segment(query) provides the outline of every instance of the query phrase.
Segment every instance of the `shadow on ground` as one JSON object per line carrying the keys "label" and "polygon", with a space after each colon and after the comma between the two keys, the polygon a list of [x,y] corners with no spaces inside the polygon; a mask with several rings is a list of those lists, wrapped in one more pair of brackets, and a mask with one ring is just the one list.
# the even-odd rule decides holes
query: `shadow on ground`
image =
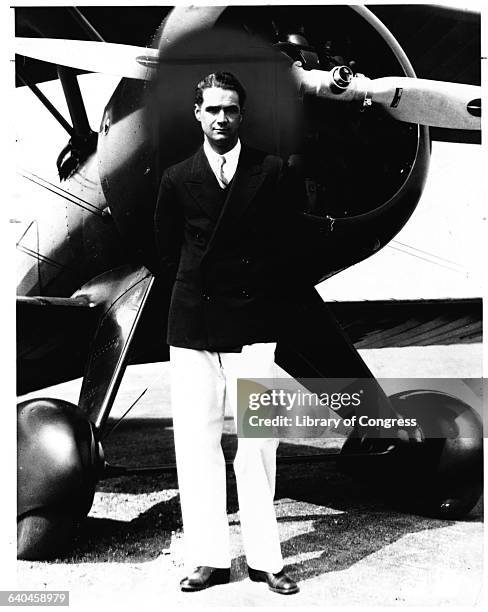
{"label": "shadow on ground", "polygon": [[[444,521],[395,511],[383,499],[363,485],[340,473],[333,462],[284,465],[278,467],[276,502],[278,518],[282,532],[282,548],[285,557],[302,556],[305,560],[296,563],[290,567],[298,578],[305,579],[332,571],[343,570],[408,534],[452,525],[453,521]],[[97,489],[103,495],[120,494],[122,504],[124,495],[149,496],[166,490],[174,492],[168,498],[146,507],[133,519],[128,521],[89,517],[79,530],[71,555],[56,561],[61,563],[123,562],[138,563],[152,560],[169,550],[172,533],[182,528],[176,474],[167,474],[119,477],[101,481]],[[121,424],[103,444],[109,463],[136,466],[174,463],[174,445],[171,419],[134,419]],[[328,449],[310,445],[281,442],[278,455],[316,454]],[[231,526],[238,523],[237,495],[233,471],[228,471],[228,510]],[[227,457],[232,458],[238,441],[233,433],[224,433],[222,444]],[[245,558],[239,557],[233,560],[234,574],[239,581],[247,576]],[[465,520],[482,521],[481,501]],[[231,431],[231,420],[224,425],[224,431]],[[324,447],[330,446],[330,440],[324,440]]]}

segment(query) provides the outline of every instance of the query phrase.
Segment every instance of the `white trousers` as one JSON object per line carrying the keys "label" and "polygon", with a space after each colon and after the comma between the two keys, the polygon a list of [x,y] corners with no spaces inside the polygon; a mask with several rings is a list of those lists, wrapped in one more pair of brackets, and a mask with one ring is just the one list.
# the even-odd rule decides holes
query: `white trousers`
{"label": "white trousers", "polygon": [[[244,346],[241,353],[211,352],[170,346],[171,395],[177,468],[187,563],[189,567],[204,565],[219,568],[230,568],[229,528],[226,507],[226,466],[221,444],[226,401],[230,404],[236,421],[237,395],[236,378],[272,378],[276,343],[257,343]],[[277,439],[239,438],[236,456],[234,461],[242,536],[248,565],[255,569],[275,573],[281,570],[283,565],[276,518],[273,502],[275,488]]]}

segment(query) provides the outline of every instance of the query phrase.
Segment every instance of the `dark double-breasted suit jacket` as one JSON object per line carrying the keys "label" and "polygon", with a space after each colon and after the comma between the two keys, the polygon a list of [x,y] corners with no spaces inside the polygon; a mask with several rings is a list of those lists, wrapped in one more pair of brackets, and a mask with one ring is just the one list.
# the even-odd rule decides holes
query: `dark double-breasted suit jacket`
{"label": "dark double-breasted suit jacket", "polygon": [[290,308],[300,292],[300,239],[297,221],[305,193],[302,185],[290,174],[281,158],[242,145],[237,170],[231,183],[225,190],[220,187],[209,165],[202,147],[191,157],[165,170],[161,182],[155,215],[155,231],[161,275],[173,284],[169,313],[167,343],[174,346],[207,350],[223,350],[257,342],[276,341],[287,324]]}

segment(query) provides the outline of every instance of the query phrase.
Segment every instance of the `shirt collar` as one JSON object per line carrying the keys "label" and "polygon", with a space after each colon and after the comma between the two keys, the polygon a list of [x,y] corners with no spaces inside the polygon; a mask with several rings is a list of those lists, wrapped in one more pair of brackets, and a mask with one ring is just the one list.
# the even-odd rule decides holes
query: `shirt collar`
{"label": "shirt collar", "polygon": [[[203,146],[205,154],[211,166],[214,167],[218,166],[219,161],[222,155],[217,153],[211,146],[205,137],[204,141]],[[236,144],[231,150],[230,150],[223,155],[226,160],[226,164],[233,165],[237,165],[237,163],[241,149],[241,143],[239,137]]]}

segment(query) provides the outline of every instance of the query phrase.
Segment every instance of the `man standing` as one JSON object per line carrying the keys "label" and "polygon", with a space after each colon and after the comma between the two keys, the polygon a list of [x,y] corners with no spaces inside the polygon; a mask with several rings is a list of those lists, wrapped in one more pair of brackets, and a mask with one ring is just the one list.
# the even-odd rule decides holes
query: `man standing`
{"label": "man standing", "polygon": [[[288,257],[292,209],[300,195],[297,182],[290,180],[282,159],[247,147],[239,138],[246,93],[240,82],[231,73],[217,72],[206,76],[196,87],[194,114],[203,131],[204,143],[195,155],[167,169],[163,174],[155,216],[156,239],[160,257],[161,272],[173,286],[168,322],[168,343],[170,347],[171,391],[177,466],[187,562],[196,569],[180,582],[183,591],[193,591],[228,582],[230,578],[229,530],[226,509],[226,469],[221,444],[225,405],[229,404],[236,419],[237,403],[236,378],[272,378],[276,341],[284,324],[290,292],[289,276],[293,267]],[[298,593],[298,586],[284,571],[273,501],[275,484],[277,439],[239,439],[234,463],[243,541],[251,580],[266,583],[272,591],[283,594]]]}

